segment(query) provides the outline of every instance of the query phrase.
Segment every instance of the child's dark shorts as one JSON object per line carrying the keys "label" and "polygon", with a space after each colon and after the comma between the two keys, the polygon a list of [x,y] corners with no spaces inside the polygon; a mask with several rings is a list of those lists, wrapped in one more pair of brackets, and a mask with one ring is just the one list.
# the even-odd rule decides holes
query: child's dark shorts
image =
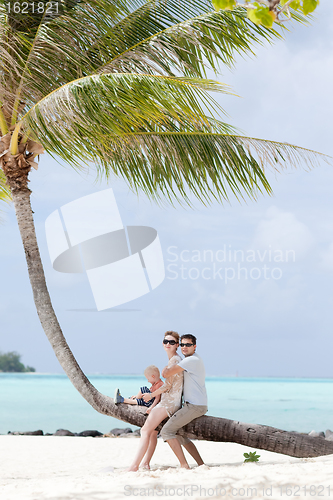
{"label": "child's dark shorts", "polygon": [[[141,398],[140,399],[136,399],[138,405],[141,406],[150,407],[153,403],[155,399],[156,398],[152,398],[150,401],[146,402]],[[141,387],[140,390],[142,394],[149,393],[151,393],[150,389],[148,387],[144,386],[145,387]]]}

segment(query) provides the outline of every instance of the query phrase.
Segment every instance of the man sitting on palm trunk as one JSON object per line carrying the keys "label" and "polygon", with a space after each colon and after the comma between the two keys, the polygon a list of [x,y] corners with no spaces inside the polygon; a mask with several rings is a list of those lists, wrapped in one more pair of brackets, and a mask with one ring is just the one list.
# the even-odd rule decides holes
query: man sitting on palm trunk
{"label": "man sitting on palm trunk", "polygon": [[195,445],[187,438],[176,436],[178,430],[193,420],[203,415],[207,412],[207,396],[205,384],[205,369],[202,359],[195,353],[196,349],[196,337],[191,334],[185,334],[181,336],[180,346],[182,353],[185,357],[181,362],[170,368],[165,368],[162,372],[162,376],[167,378],[184,370],[184,381],[183,396],[184,406],[171,416],[167,423],[162,427],[161,434],[163,440],[168,442],[178,459],[182,468],[190,468],[180,445],[183,445],[200,466],[204,463]]}

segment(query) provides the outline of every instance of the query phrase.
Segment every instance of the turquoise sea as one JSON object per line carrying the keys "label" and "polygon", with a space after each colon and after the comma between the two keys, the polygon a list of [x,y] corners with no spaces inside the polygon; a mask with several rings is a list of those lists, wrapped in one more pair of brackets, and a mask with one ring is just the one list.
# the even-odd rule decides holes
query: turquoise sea
{"label": "turquoise sea", "polygon": [[[259,423],[287,430],[295,430],[301,432],[308,432],[314,429],[318,431],[329,429],[333,430],[333,379],[245,378],[217,378],[209,377],[207,381],[209,408],[208,414],[249,423]],[[39,374],[35,373],[19,374],[0,373],[0,434],[5,434],[9,431],[33,431],[41,428],[46,433],[52,433],[61,428],[68,429],[74,432],[96,429],[104,433],[115,427],[129,427],[126,423],[100,414],[91,408],[75,389],[65,375]],[[88,377],[99,391],[112,397],[117,386],[121,389],[122,394],[129,396],[136,393],[138,389],[147,380],[140,376],[94,375]]]}

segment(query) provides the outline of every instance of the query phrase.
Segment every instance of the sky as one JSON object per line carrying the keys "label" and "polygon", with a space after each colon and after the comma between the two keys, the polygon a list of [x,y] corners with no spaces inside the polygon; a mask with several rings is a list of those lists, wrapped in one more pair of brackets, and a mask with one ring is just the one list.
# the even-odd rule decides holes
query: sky
{"label": "sky", "polygon": [[[193,209],[176,206],[159,207],[144,196],[133,194],[122,180],[96,181],[94,173],[78,173],[44,155],[41,159],[38,172],[31,172],[32,203],[37,234],[48,286],[54,307],[66,338],[82,369],[88,374],[139,374],[151,363],[163,368],[167,361],[161,342],[165,331],[171,329],[182,333],[190,332],[197,336],[198,353],[204,358],[208,376],[332,377],[331,353],[333,349],[332,324],[333,232],[333,166],[324,163],[310,171],[300,168],[286,170],[280,173],[266,172],[275,194],[262,196],[256,201],[232,201],[223,205],[214,203],[208,208],[195,201]],[[239,57],[235,69],[222,71],[217,80],[231,85],[238,97],[224,95],[215,97],[229,114],[228,121],[248,136],[291,143],[333,156],[332,129],[333,47],[333,2],[322,0],[311,26],[289,25],[284,40],[255,49],[256,57]],[[52,268],[46,242],[45,219],[63,205],[84,196],[112,187],[124,225],[150,226],[157,229],[163,252],[166,276],[163,283],[146,295],[121,306],[97,312],[86,274],[61,274]],[[18,351],[25,364],[35,367],[38,372],[63,373],[40,325],[34,305],[23,251],[13,207],[4,209],[0,229],[0,351]]]}

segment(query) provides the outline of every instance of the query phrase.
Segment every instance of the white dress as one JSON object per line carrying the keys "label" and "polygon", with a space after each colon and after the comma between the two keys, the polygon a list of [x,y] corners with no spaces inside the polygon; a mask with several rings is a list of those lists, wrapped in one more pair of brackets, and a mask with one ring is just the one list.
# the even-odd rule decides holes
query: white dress
{"label": "white dress", "polygon": [[[167,387],[167,391],[161,394],[161,401],[157,404],[155,408],[160,407],[158,408],[164,407],[166,410],[169,417],[181,408],[182,404],[181,399],[182,399],[183,383],[183,371],[170,377],[168,377],[161,388]],[[179,363],[181,359],[179,355],[175,354],[168,362],[167,369]]]}

